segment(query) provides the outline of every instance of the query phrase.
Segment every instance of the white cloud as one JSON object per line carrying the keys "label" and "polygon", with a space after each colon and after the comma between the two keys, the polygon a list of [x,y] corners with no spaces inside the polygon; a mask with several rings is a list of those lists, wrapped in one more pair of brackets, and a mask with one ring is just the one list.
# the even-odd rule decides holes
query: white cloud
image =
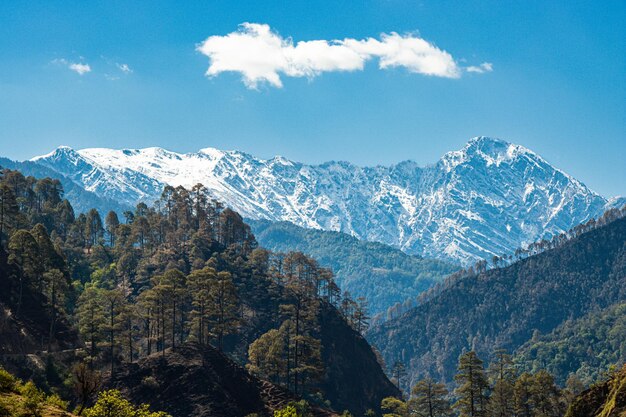
{"label": "white cloud", "polygon": [[133,72],[133,70],[127,65],[129,64],[121,63],[117,63],[115,64],[119,70],[126,74],[129,74]]}
{"label": "white cloud", "polygon": [[84,63],[78,63],[70,62],[65,59],[61,58],[52,60],[51,64],[59,65],[67,68],[77,73],[82,76],[86,73],[91,72],[91,68],[88,64]]}
{"label": "white cloud", "polygon": [[413,73],[448,78],[460,78],[462,70],[451,55],[416,35],[382,34],[379,39],[371,38],[360,40],[347,38],[343,40],[318,40],[294,42],[289,38],[283,38],[271,30],[267,24],[243,23],[238,30],[223,36],[211,36],[197,46],[197,50],[209,58],[210,64],[206,72],[206,76],[213,77],[225,72],[240,72],[244,82],[248,88],[255,88],[261,83],[266,82],[275,87],[282,87],[281,75],[293,77],[314,77],[324,72],[362,70],[368,60],[379,58],[378,66],[382,69],[402,67]]}
{"label": "white cloud", "polygon": [[91,72],[91,68],[89,64],[77,63],[72,63],[67,67],[71,70],[77,73],[82,76],[86,73]]}
{"label": "white cloud", "polygon": [[479,73],[481,73],[479,74],[490,72],[494,71],[493,70],[493,64],[488,62],[485,62],[477,66],[469,66],[464,69],[468,72]]}

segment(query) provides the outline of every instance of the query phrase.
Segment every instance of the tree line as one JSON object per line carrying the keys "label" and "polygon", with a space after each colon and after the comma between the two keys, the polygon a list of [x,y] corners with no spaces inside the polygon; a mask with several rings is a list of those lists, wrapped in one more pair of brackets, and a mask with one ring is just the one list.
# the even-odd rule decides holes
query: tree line
{"label": "tree line", "polygon": [[[570,378],[565,389],[558,388],[553,376],[543,369],[535,373],[519,373],[510,355],[505,350],[496,350],[489,365],[486,369],[483,360],[473,351],[466,352],[459,357],[458,370],[455,376],[455,388],[451,393],[445,384],[437,381],[430,376],[420,379],[412,386],[409,398],[405,400],[391,397],[383,399],[381,406],[384,417],[449,417],[453,416],[466,417],[560,417],[564,415],[568,405],[583,389],[583,384],[575,377]],[[402,365],[396,362],[393,368],[394,379],[398,384],[403,376]]]}

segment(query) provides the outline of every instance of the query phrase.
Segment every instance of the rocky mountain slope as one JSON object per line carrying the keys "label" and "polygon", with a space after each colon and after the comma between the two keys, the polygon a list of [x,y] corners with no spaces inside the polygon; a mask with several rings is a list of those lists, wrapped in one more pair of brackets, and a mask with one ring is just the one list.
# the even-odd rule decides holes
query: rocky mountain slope
{"label": "rocky mountain slope", "polygon": [[91,149],[75,150],[65,147],[31,160],[66,176],[89,191],[126,205],[155,200],[165,184],[191,186],[201,183],[210,189],[215,197],[248,218],[289,221],[303,227],[346,232],[358,238],[390,244],[413,254],[448,259],[464,263],[501,254],[544,237],[564,231],[602,212],[608,201],[526,148],[496,139],[480,137],[470,140],[463,149],[447,153],[433,165],[422,167],[409,160],[389,167],[359,167],[347,162],[329,162],[319,165],[306,165],[279,157],[263,160],[241,152],[207,148],[194,153],[180,154],[157,148],[116,150],[108,149]]}
{"label": "rocky mountain slope", "polygon": [[439,290],[424,298],[421,304],[400,317],[387,322],[369,332],[368,340],[380,350],[387,364],[399,360],[406,362],[412,378],[429,374],[450,382],[456,370],[458,357],[465,351],[474,350],[483,358],[488,359],[495,349],[503,348],[513,352],[529,340],[551,332],[567,320],[574,320],[592,312],[626,300],[626,218],[621,218],[606,225],[581,234],[550,250],[517,262],[507,267],[494,269],[478,274],[448,280]]}

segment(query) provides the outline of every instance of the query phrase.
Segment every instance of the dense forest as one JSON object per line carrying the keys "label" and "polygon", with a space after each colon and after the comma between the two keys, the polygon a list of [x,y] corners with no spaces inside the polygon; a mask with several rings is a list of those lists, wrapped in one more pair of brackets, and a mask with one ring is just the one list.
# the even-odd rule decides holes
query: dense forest
{"label": "dense forest", "polygon": [[[406,362],[410,381],[428,374],[450,383],[453,378],[457,357],[470,349],[487,358],[496,349],[502,348],[513,352],[527,342],[531,345],[541,342],[541,334],[549,334],[563,324],[562,336],[568,335],[566,320],[576,320],[593,312],[598,312],[626,299],[626,221],[621,210],[611,215],[611,220],[581,232],[555,246],[507,266],[449,278],[444,283],[423,295],[418,306],[400,317],[372,329],[368,335],[369,340],[378,347],[387,363]],[[563,372],[575,373],[585,377],[584,357],[578,362],[563,357],[567,352],[560,352],[557,356],[542,355],[547,361],[536,366],[555,370],[560,381],[568,377]],[[609,348],[614,341],[597,341],[593,339],[588,356]],[[625,360],[622,350],[598,360],[600,365],[614,359],[619,363]],[[573,342],[570,349],[579,349]],[[602,329],[595,329],[600,337]],[[578,337],[586,339],[584,333]],[[568,344],[566,339],[561,346]]]}
{"label": "dense forest", "polygon": [[[367,408],[376,408],[382,397],[398,392],[384,375],[373,352],[359,333],[366,329],[369,317],[364,303],[344,296],[335,282],[332,271],[321,267],[315,260],[298,252],[282,254],[259,248],[249,227],[237,213],[212,200],[201,184],[191,189],[165,187],[161,199],[151,207],[144,204],[119,214],[112,211],[102,218],[95,208],[76,216],[69,202],[63,199],[63,188],[59,180],[27,178],[17,171],[4,170],[0,179],[0,276],[3,309],[9,312],[2,330],[7,335],[0,349],[10,360],[2,361],[37,381],[40,387],[84,406],[94,397],[82,398],[70,389],[76,377],[76,364],[83,364],[110,382],[128,364],[190,344],[215,350],[272,383],[321,406],[362,412]],[[49,362],[42,370],[27,366],[23,354],[41,352]],[[347,378],[354,378],[355,369],[366,369],[365,376],[351,383],[351,396],[339,388],[348,383]],[[23,331],[28,337],[14,336]]]}
{"label": "dense forest", "polygon": [[[457,267],[443,261],[423,258],[407,254],[400,250],[381,243],[362,241],[345,233],[302,228],[288,222],[272,222],[264,220],[249,221],[253,231],[260,244],[269,249],[277,251],[297,250],[315,258],[320,264],[333,270],[338,284],[342,289],[356,298],[363,297],[368,301],[371,316],[385,313],[394,305],[415,297],[435,284],[442,281],[444,277],[456,271]],[[394,314],[391,310],[389,316]]]}
{"label": "dense forest", "polygon": [[626,303],[619,303],[602,310],[592,312],[576,320],[568,320],[550,333],[537,335],[516,350],[515,360],[520,366],[529,371],[545,369],[554,375],[558,383],[563,385],[571,375],[576,375],[585,385],[589,385],[598,380],[614,366],[623,364],[626,359]]}

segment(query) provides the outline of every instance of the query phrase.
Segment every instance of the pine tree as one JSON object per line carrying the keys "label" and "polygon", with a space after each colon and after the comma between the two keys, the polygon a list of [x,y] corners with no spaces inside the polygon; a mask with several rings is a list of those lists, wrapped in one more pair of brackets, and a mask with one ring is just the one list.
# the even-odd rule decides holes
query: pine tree
{"label": "pine tree", "polygon": [[0,245],[5,241],[5,236],[10,235],[11,231],[20,224],[18,219],[20,215],[19,208],[16,197],[9,187],[5,183],[0,183]]}
{"label": "pine tree", "polygon": [[403,362],[398,360],[394,362],[391,368],[390,373],[391,371],[392,380],[395,381],[397,387],[402,391],[402,383],[407,374],[406,368]]}
{"label": "pine tree", "polygon": [[112,376],[114,372],[115,360],[115,353],[116,349],[119,345],[118,340],[123,324],[123,318],[122,314],[126,307],[126,299],[122,291],[118,288],[114,288],[102,292],[104,314],[106,319],[104,320],[103,331],[107,336],[109,352],[110,370]]}
{"label": "pine tree", "polygon": [[497,350],[494,355],[494,361],[490,364],[489,373],[493,386],[493,390],[490,401],[491,407],[491,413],[493,417],[508,417],[513,415],[515,410],[514,395],[514,389],[516,374],[511,356],[505,350]]}
{"label": "pine tree", "polygon": [[87,285],[78,300],[77,316],[79,331],[85,341],[88,342],[90,351],[90,363],[93,363],[98,354],[98,345],[103,339],[104,335],[103,331],[106,321],[104,310],[104,305],[103,290],[94,285]]}
{"label": "pine tree", "polygon": [[44,274],[44,279],[47,289],[46,294],[50,311],[50,325],[47,349],[49,353],[51,349],[51,343],[54,337],[57,317],[64,312],[63,307],[65,299],[65,295],[68,287],[68,281],[64,274],[59,269],[52,269]]}
{"label": "pine tree", "polygon": [[27,230],[19,230],[12,234],[9,240],[8,247],[9,254],[8,259],[8,263],[17,267],[18,295],[16,314],[19,314],[21,309],[24,289],[25,286],[38,282],[42,272],[42,263],[39,251],[39,247],[33,236]]}
{"label": "pine tree", "polygon": [[563,415],[565,411],[565,408],[562,402],[561,392],[555,384],[553,376],[544,370],[539,370],[534,376],[531,388],[531,401],[536,417],[559,417]]}
{"label": "pine tree", "polygon": [[109,236],[109,245],[114,248],[115,244],[115,238],[117,231],[118,226],[119,228],[120,222],[117,213],[114,211],[110,211],[105,218],[106,230]]}
{"label": "pine tree", "polygon": [[369,322],[370,318],[368,312],[368,305],[367,300],[363,297],[358,297],[356,303],[356,307],[353,314],[353,320],[355,329],[358,333],[362,333],[366,331],[369,326]]}
{"label": "pine tree", "polygon": [[248,349],[248,363],[246,367],[249,371],[262,377],[266,378],[275,383],[280,384],[282,377],[286,374],[287,362],[287,350],[285,328],[281,326],[281,329],[272,329],[262,335],[251,344]]}
{"label": "pine tree", "polygon": [[407,403],[410,417],[448,417],[453,415],[450,403],[448,399],[448,392],[444,384],[438,383],[430,377],[426,377],[415,384],[412,390],[412,397]]}
{"label": "pine tree", "polygon": [[534,417],[532,401],[532,392],[534,383],[533,376],[528,373],[522,373],[517,379],[514,386],[514,397],[515,417]]}
{"label": "pine tree", "polygon": [[238,313],[239,309],[239,301],[236,288],[233,282],[230,272],[219,272],[213,281],[210,290],[211,303],[209,306],[211,321],[212,332],[217,338],[217,344],[218,350],[223,351],[223,339],[225,335],[236,333],[240,321]]}
{"label": "pine tree", "polygon": [[190,314],[191,318],[191,329],[193,337],[203,346],[208,342],[211,319],[211,313],[212,295],[211,290],[213,284],[217,278],[217,274],[214,268],[206,267],[200,270],[193,271],[187,278],[188,287],[191,295],[191,301],[192,309]]}
{"label": "pine tree", "polygon": [[459,385],[455,392],[458,398],[454,406],[459,412],[461,417],[484,417],[488,415],[488,390],[489,386],[483,366],[483,362],[473,350],[462,355],[459,359],[459,371],[455,377],[455,379]]}

